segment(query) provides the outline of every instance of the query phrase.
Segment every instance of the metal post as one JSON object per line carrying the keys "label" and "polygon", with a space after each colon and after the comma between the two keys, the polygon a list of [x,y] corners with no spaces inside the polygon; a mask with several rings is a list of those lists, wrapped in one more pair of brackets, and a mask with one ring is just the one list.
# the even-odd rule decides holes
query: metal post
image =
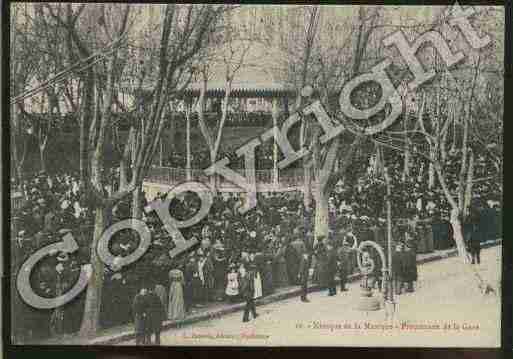
{"label": "metal post", "polygon": [[163,167],[163,146],[162,137],[160,140],[160,149],[159,162],[159,166],[162,167]]}
{"label": "metal post", "polygon": [[394,287],[392,277],[392,231],[391,198],[391,193],[390,180],[387,167],[384,167],[384,174],[386,185],[386,190],[387,220],[387,231],[388,259],[387,274],[388,280],[387,287],[387,294],[386,299],[391,306],[391,315],[393,316],[395,312],[394,291]]}
{"label": "metal post", "polygon": [[190,119],[192,107],[192,103],[186,103],[186,177],[189,182],[191,179],[191,140],[190,135],[191,137],[190,130]]}

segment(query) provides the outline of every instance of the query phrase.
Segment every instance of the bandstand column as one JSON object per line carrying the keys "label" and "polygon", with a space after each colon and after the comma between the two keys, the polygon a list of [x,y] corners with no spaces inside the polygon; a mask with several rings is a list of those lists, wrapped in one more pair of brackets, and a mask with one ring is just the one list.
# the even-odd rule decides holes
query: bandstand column
{"label": "bandstand column", "polygon": [[162,137],[159,142],[160,142],[160,146],[158,147],[160,147],[159,162],[159,166],[162,167],[163,167],[163,144]]}
{"label": "bandstand column", "polygon": [[[278,147],[276,141],[276,140],[274,140],[273,145],[273,183],[277,186],[279,181],[278,176],[278,164],[277,166],[278,158]],[[277,137],[278,126],[277,122],[279,113],[278,103],[278,99],[274,97],[272,99],[272,115],[274,132],[274,138],[276,139]]]}

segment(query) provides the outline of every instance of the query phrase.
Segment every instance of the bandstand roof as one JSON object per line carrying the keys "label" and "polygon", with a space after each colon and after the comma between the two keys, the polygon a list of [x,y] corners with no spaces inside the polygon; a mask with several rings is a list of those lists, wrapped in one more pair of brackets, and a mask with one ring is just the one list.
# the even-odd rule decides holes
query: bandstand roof
{"label": "bandstand roof", "polygon": [[[284,83],[275,80],[268,70],[257,65],[248,65],[240,69],[232,84],[232,95],[236,97],[254,97],[283,96],[292,92]],[[214,73],[212,80],[207,81],[207,96],[215,97],[224,95],[225,82],[221,70]],[[194,82],[187,88],[186,92],[198,96],[202,86],[200,82]]]}
{"label": "bandstand roof", "polygon": [[[284,97],[290,95],[294,95],[294,90],[288,86],[282,75],[284,73],[280,68],[280,64],[278,59],[283,58],[283,54],[280,54],[278,50],[269,48],[260,42],[254,41],[245,55],[243,63],[236,73],[232,85],[231,97]],[[216,51],[217,55],[215,59],[210,60],[210,64],[209,79],[207,83],[207,97],[219,97],[224,96],[226,66],[219,54],[222,54],[223,48]],[[191,82],[184,92],[184,96],[199,96],[203,83],[197,79],[195,82]],[[121,86],[127,94],[131,92],[130,87],[125,84]],[[147,83],[144,91],[151,91],[151,84],[155,79]],[[240,54],[236,53],[233,57],[235,63],[240,58]],[[232,48],[238,49],[242,49],[242,46],[232,45]]]}
{"label": "bandstand roof", "polygon": [[[293,92],[292,90],[280,76],[281,73],[278,61],[280,54],[275,50],[267,47],[260,42],[254,41],[247,52],[244,57],[244,61],[241,67],[236,73],[232,85],[232,96],[237,97],[269,97],[284,96]],[[207,96],[215,97],[224,95],[226,64],[220,59],[212,61],[209,80],[207,83]],[[198,81],[190,84],[186,91],[194,96],[198,96],[203,84]],[[240,54],[236,54],[233,58],[236,61],[240,59]],[[244,48],[235,44],[231,47],[237,49]],[[219,52],[226,51],[220,48]]]}

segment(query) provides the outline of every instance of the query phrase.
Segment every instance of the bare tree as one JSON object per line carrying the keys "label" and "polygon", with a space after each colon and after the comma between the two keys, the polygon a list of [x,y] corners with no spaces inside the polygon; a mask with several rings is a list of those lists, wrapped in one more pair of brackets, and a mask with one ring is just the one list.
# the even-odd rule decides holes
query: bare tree
{"label": "bare tree", "polygon": [[[200,93],[197,104],[199,128],[209,148],[211,165],[216,162],[222,139],[224,127],[228,116],[229,106],[232,90],[232,85],[240,69],[247,65],[246,60],[252,44],[252,39],[248,38],[244,32],[234,27],[231,21],[230,12],[224,19],[224,24],[223,33],[220,39],[213,44],[221,49],[213,49],[210,56],[206,56],[200,68],[201,84]],[[217,129],[214,129],[215,137],[206,123],[204,110],[205,110],[208,82],[213,75],[212,67],[217,67],[211,63],[219,63],[221,69],[213,69],[222,71],[224,86],[224,94],[221,106],[221,116],[217,122]],[[215,177],[212,175],[212,184],[214,189],[216,188]]]}
{"label": "bare tree", "polygon": [[[11,98],[14,98],[24,91],[32,79],[36,71],[38,62],[35,51],[32,50],[34,44],[30,35],[32,31],[31,25],[29,20],[31,4],[11,4],[10,32],[10,90]],[[10,119],[11,123],[11,145],[12,157],[17,179],[20,184],[23,180],[23,169],[27,153],[28,142],[27,129],[27,125],[20,114],[20,112],[24,112],[24,99],[17,101],[11,101]]]}
{"label": "bare tree", "polygon": [[166,119],[164,115],[164,110],[171,100],[181,95],[191,80],[200,55],[211,41],[216,30],[217,22],[222,14],[226,11],[227,6],[201,5],[170,5],[165,7],[157,60],[158,73],[155,85],[152,88],[150,102],[140,98],[135,101],[140,107],[138,121],[134,136],[129,137],[136,142],[132,148],[134,161],[131,174],[132,180],[137,184],[133,194],[133,217],[138,219],[141,215],[140,196],[142,184],[153,159],[163,131]]}
{"label": "bare tree", "polygon": [[[118,60],[117,51],[115,47],[111,54],[106,60],[104,66],[90,67],[86,70],[87,76],[83,76],[84,86],[82,93],[85,99],[81,102],[81,153],[82,167],[88,162],[88,171],[81,167],[83,185],[87,195],[93,199],[95,211],[94,232],[91,247],[91,255],[92,275],[87,290],[84,313],[81,329],[81,335],[89,335],[98,331],[101,302],[101,293],[103,285],[104,265],[96,253],[97,244],[107,225],[107,214],[114,204],[133,190],[135,183],[108,196],[105,190],[105,169],[104,165],[106,137],[112,121],[113,89],[119,78],[115,76]],[[50,15],[65,32],[69,40],[68,47],[73,53],[75,47],[78,51],[78,57],[82,59],[88,58],[107,41],[115,41],[124,37],[128,28],[130,9],[130,5],[89,5],[83,4],[76,6],[70,4],[57,6],[45,4],[45,8]],[[83,34],[91,34],[92,32],[95,36],[83,38]],[[88,134],[85,130],[86,124],[90,124]],[[84,149],[88,146],[90,154]]]}
{"label": "bare tree", "polygon": [[[364,133],[359,133],[351,124],[347,124],[347,128],[353,128],[356,135],[352,143],[347,146],[341,146],[341,139],[339,135],[322,149],[320,149],[319,142],[319,138],[321,134],[318,127],[313,129],[311,146],[313,155],[311,165],[313,170],[312,183],[316,207],[315,214],[315,232],[316,238],[323,236],[327,237],[329,229],[328,216],[328,201],[329,195],[333,190],[336,183],[344,179],[347,170],[352,161],[356,151],[361,144],[365,136]],[[358,19],[356,27],[356,38],[352,53],[349,74],[349,78],[352,78],[360,73],[368,45],[370,37],[376,27],[378,15],[378,9],[367,9],[360,7],[358,13]],[[335,170],[335,162],[339,160],[338,168]]]}

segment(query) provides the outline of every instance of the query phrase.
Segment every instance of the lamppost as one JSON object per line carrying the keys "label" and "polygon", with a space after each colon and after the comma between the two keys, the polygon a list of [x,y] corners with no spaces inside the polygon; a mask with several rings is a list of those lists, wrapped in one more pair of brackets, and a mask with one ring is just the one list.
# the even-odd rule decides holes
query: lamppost
{"label": "lamppost", "polygon": [[374,261],[363,248],[369,247],[374,248],[378,253],[382,262],[384,306],[386,318],[393,319],[396,309],[396,304],[393,297],[392,264],[392,229],[391,206],[391,190],[390,179],[387,168],[383,166],[382,171],[384,177],[386,188],[386,194],[385,198],[386,202],[387,218],[387,256],[382,247],[374,241],[363,241],[357,248],[357,262],[363,277],[361,288],[361,296],[357,306],[357,310],[369,311],[380,310],[380,303],[378,299],[372,296],[372,289],[368,284],[368,275],[373,272],[375,265]]}
{"label": "lamppost", "polygon": [[387,236],[388,262],[386,274],[384,271],[385,281],[385,308],[387,317],[393,318],[396,310],[396,304],[394,300],[394,292],[392,276],[392,222],[391,213],[392,213],[391,206],[391,190],[390,179],[387,167],[383,167],[383,174],[385,179],[386,189],[387,222]]}

